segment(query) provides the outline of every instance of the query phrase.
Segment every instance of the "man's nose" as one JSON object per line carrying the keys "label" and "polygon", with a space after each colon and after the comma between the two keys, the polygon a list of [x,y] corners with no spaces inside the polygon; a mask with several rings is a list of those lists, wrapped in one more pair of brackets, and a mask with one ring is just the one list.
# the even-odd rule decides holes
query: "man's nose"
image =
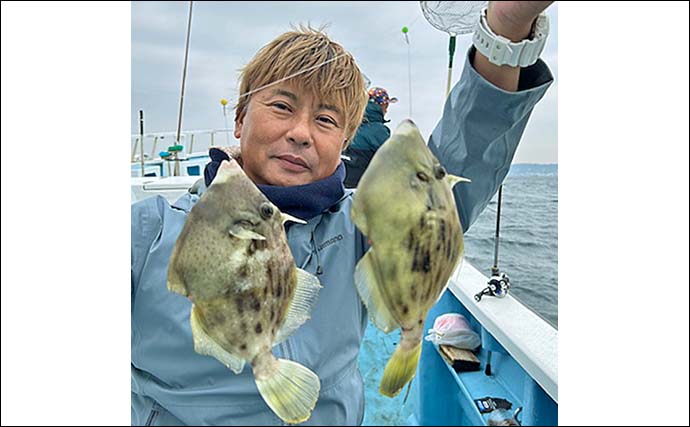
{"label": "man's nose", "polygon": [[306,113],[300,113],[295,115],[292,128],[288,132],[287,137],[290,142],[301,145],[308,146],[313,143],[312,136],[312,124],[310,115]]}

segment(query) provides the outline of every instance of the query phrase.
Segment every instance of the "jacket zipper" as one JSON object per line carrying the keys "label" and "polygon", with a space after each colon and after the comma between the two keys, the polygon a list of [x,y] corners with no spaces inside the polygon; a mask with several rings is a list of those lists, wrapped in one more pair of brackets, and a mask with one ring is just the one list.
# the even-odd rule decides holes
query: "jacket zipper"
{"label": "jacket zipper", "polygon": [[159,412],[157,409],[153,408],[152,409],[148,418],[145,425],[147,426],[151,426],[157,417],[159,413]]}

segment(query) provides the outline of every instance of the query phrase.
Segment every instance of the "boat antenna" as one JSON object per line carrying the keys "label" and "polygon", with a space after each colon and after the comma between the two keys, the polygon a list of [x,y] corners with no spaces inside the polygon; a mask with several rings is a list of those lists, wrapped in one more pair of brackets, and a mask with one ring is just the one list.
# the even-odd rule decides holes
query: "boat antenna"
{"label": "boat antenna", "polygon": [[[180,142],[181,125],[185,87],[186,76],[188,57],[190,37],[192,17],[192,13],[193,1],[189,1],[189,11],[187,31],[186,38],[186,43],[181,90],[181,94],[180,99],[178,120],[176,136],[176,145],[179,146]],[[179,175],[179,160],[176,159],[175,164],[174,173],[175,177]]]}
{"label": "boat antenna", "polygon": [[495,239],[494,258],[493,266],[491,268],[491,278],[489,279],[487,287],[475,295],[474,297],[477,302],[481,301],[482,296],[487,295],[502,298],[508,294],[510,287],[510,282],[509,278],[505,273],[501,273],[498,267],[499,233],[500,235],[500,220],[502,200],[502,194],[503,184],[500,184],[498,192]]}

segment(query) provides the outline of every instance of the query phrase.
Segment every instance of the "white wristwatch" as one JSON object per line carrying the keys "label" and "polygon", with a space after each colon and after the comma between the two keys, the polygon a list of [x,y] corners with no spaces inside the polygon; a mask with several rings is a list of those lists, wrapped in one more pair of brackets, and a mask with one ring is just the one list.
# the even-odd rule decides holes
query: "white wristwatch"
{"label": "white wristwatch", "polygon": [[548,16],[543,13],[538,16],[535,22],[530,38],[515,43],[504,37],[496,34],[492,31],[487,22],[486,14],[487,10],[486,7],[482,9],[479,21],[476,26],[473,38],[473,43],[477,50],[487,57],[490,62],[496,65],[508,65],[514,67],[525,67],[534,64],[538,59],[544,48],[549,31],[549,23]]}

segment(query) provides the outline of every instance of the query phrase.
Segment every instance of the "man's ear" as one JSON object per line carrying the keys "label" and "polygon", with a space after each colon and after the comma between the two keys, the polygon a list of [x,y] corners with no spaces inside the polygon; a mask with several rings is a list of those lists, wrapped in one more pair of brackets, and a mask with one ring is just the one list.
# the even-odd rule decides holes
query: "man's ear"
{"label": "man's ear", "polygon": [[244,115],[245,114],[241,114],[235,121],[234,133],[234,137],[237,139],[241,139],[241,131],[243,123]]}

